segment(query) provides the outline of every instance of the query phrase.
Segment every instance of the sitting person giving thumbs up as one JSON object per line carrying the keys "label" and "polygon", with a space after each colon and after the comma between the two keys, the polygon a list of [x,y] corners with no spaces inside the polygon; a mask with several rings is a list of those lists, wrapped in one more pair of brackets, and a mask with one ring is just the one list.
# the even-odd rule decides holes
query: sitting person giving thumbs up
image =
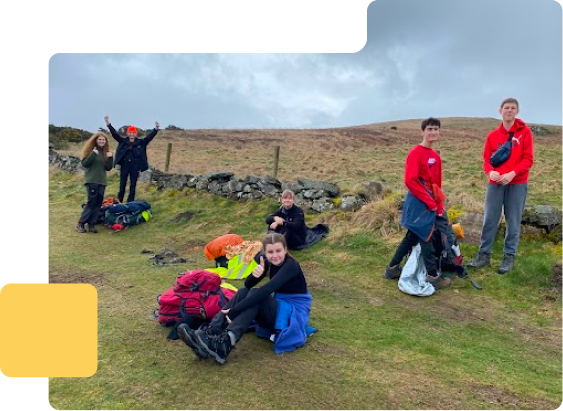
{"label": "sitting person giving thumbs up", "polygon": [[[232,348],[242,337],[252,322],[256,320],[264,336],[273,337],[275,353],[291,351],[305,344],[307,335],[317,330],[308,326],[312,298],[308,291],[304,274],[298,262],[288,254],[287,245],[283,235],[276,233],[270,233],[262,241],[265,256],[259,253],[259,263],[251,275],[246,278],[245,284],[215,317],[211,321],[209,325],[194,331],[185,324],[178,325],[178,335],[194,352],[201,360],[210,356],[220,364],[224,364]],[[268,275],[270,279],[265,285],[259,288],[252,288]]]}

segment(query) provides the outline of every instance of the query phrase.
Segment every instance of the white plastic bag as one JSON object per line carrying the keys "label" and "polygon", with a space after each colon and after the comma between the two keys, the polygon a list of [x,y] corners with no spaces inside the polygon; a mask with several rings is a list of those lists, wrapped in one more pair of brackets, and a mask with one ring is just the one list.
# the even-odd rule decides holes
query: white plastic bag
{"label": "white plastic bag", "polygon": [[423,259],[421,255],[421,246],[418,244],[412,248],[410,255],[405,265],[402,270],[398,283],[399,290],[409,295],[422,296],[430,296],[436,291],[434,287],[427,279],[427,274]]}

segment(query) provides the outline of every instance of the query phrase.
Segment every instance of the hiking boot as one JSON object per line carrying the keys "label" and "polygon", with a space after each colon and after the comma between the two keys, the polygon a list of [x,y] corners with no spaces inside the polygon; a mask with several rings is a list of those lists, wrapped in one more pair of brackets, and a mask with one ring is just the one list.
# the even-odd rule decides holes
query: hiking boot
{"label": "hiking boot", "polygon": [[178,335],[181,340],[194,352],[199,359],[207,359],[208,355],[207,351],[200,345],[198,341],[194,331],[186,324],[180,324],[177,328]]}
{"label": "hiking boot", "polygon": [[80,233],[85,233],[86,231],[84,223],[81,223],[79,222],[76,227],[76,231]]}
{"label": "hiking boot", "polygon": [[433,285],[436,290],[443,289],[450,287],[453,281],[448,277],[441,276],[433,277],[428,276],[428,278],[429,282]]}
{"label": "hiking boot", "polygon": [[464,266],[460,265],[456,266],[455,267],[455,271],[459,278],[464,278],[468,277],[468,273],[466,268]]}
{"label": "hiking boot", "polygon": [[98,230],[94,227],[96,226],[92,224],[88,224],[88,232],[91,233],[98,233]]}
{"label": "hiking boot", "polygon": [[217,362],[222,365],[225,363],[230,352],[234,346],[232,343],[231,338],[226,329],[219,336],[211,335],[207,332],[200,330],[196,331],[199,342],[206,350],[215,360]]}
{"label": "hiking boot", "polygon": [[196,341],[200,347],[204,348],[205,352],[209,352],[212,350],[216,349],[216,342],[219,334],[215,334],[206,324],[198,329],[194,332],[196,339]]}
{"label": "hiking boot", "polygon": [[400,278],[401,273],[401,269],[398,264],[396,266],[390,267],[391,266],[386,267],[384,274],[383,273],[383,278],[390,279],[396,279]]}
{"label": "hiking boot", "polygon": [[515,257],[514,255],[510,255],[504,254],[504,256],[498,271],[499,274],[505,274],[512,270],[514,266],[514,261]]}
{"label": "hiking boot", "polygon": [[490,254],[480,253],[479,251],[479,253],[475,255],[473,259],[469,262],[468,267],[473,268],[479,268],[486,267],[491,265],[490,260]]}

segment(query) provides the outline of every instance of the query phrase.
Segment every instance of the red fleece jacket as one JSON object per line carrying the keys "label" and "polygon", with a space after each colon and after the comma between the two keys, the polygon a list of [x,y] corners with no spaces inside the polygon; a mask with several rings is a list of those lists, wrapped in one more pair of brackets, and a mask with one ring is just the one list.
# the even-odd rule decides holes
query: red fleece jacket
{"label": "red fleece jacket", "polygon": [[420,178],[427,184],[435,183],[438,187],[442,188],[442,161],[438,153],[430,148],[426,148],[420,144],[410,151],[407,157],[405,171],[405,184],[410,192],[416,197],[427,205],[429,209],[437,208],[436,212],[440,215],[443,211],[443,202],[436,203],[434,199],[420,182]]}
{"label": "red fleece jacket", "polygon": [[[494,170],[502,174],[500,175],[513,171],[517,174],[512,181],[511,184],[527,183],[529,171],[533,164],[533,136],[529,127],[520,119],[516,119],[510,130],[506,131],[502,124],[496,129],[489,134],[485,143],[483,155],[484,164],[483,169],[487,175]],[[491,165],[490,160],[491,155],[502,145],[507,141],[510,132],[514,132],[512,143],[511,154],[508,160],[496,168]],[[489,183],[497,183],[489,179]]]}

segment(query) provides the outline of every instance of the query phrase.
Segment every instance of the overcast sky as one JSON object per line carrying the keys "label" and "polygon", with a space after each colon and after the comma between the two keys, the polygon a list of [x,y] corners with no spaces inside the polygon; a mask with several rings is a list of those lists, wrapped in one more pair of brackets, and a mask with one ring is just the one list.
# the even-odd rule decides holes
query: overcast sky
{"label": "overcast sky", "polygon": [[49,62],[49,122],[59,126],[71,126],[92,131],[103,125],[103,116],[107,113],[115,125],[133,124],[143,128],[151,128],[157,119],[163,127],[171,124],[184,128],[327,128],[432,116],[499,117],[498,106],[504,97],[516,97],[520,102],[520,118],[529,123],[562,124],[562,37],[561,6],[553,0],[474,0],[466,2],[447,0],[378,0],[370,4],[367,12],[368,38],[364,48],[355,54],[55,54]]}

